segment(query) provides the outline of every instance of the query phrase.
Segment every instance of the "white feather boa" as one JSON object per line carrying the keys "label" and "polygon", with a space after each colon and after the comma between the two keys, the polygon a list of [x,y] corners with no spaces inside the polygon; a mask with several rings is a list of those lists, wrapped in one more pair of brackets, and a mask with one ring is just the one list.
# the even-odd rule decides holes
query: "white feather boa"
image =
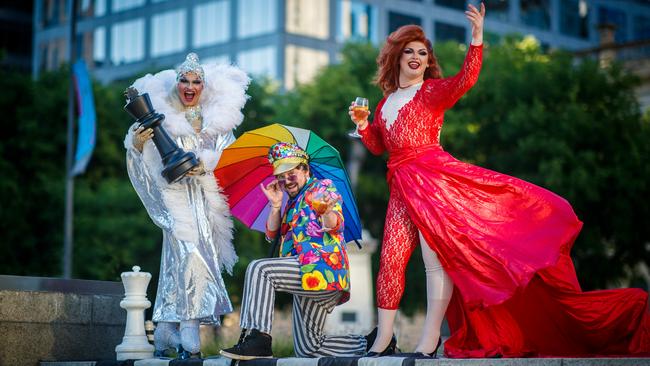
{"label": "white feather boa", "polygon": [[[202,108],[203,122],[202,132],[212,135],[224,134],[236,128],[244,120],[241,111],[247,99],[245,92],[250,80],[244,72],[236,67],[224,64],[208,64],[203,66],[205,74],[204,87],[199,102]],[[176,86],[176,72],[170,69],[162,71],[154,75],[149,74],[135,81],[132,85],[141,93],[149,93],[154,109],[166,116],[163,126],[170,135],[175,136],[189,135],[194,133],[190,124],[186,122],[184,111],[173,106],[167,99]]]}
{"label": "white feather boa", "polygon": [[[203,65],[205,73],[205,82],[200,101],[203,116],[202,133],[215,136],[229,133],[243,122],[242,109],[248,97],[245,92],[250,80],[244,72],[233,66],[221,64]],[[178,240],[197,242],[199,231],[187,199],[186,187],[182,184],[168,184],[161,175],[162,168],[161,157],[153,144],[149,141],[145,144],[141,157],[155,183],[159,188],[164,202],[174,220],[172,231]],[[184,111],[176,106],[170,96],[176,86],[176,72],[172,70],[164,70],[154,75],[149,74],[135,81],[133,85],[141,94],[148,93],[156,111],[165,115],[163,126],[172,138],[195,134],[191,124],[187,122]],[[190,179],[198,179],[204,191],[209,207],[209,220],[212,225],[214,245],[218,248],[220,267],[231,273],[237,258],[232,242],[233,236],[233,225],[226,199],[212,173]],[[208,171],[214,169],[220,156],[221,151],[200,151],[198,157],[202,160]],[[124,142],[126,149],[133,149],[133,128],[130,128]]]}

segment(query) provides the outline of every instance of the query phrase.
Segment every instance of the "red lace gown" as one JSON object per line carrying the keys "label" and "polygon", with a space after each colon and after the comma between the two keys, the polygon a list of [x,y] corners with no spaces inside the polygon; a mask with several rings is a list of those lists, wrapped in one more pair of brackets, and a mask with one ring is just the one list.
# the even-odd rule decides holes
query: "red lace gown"
{"label": "red lace gown", "polygon": [[[363,142],[371,152],[378,155],[385,151],[389,153],[387,177],[391,194],[385,234],[405,223],[391,216],[391,207],[405,207],[407,217],[423,235],[453,281],[455,289],[446,315],[452,336],[445,342],[445,356],[455,358],[480,357],[646,355],[650,353],[648,294],[640,289],[623,289],[582,292],[569,254],[582,225],[566,200],[547,190],[516,178],[459,161],[443,150],[439,143],[444,111],[452,106],[478,79],[482,57],[482,46],[471,46],[461,70],[455,77],[426,80],[412,99],[400,109],[395,121],[388,130],[381,112],[385,97],[376,108],[374,123],[361,132]],[[382,307],[379,298],[387,295],[378,291],[378,305]]]}

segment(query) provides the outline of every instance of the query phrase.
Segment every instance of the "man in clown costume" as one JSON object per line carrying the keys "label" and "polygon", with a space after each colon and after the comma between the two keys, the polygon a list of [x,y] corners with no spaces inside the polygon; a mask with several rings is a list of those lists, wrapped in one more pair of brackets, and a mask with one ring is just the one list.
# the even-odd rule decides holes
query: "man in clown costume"
{"label": "man in clown costume", "polygon": [[[270,147],[268,158],[273,167],[274,181],[261,187],[269,201],[270,209],[266,225],[266,237],[269,242],[279,236],[280,249],[279,258],[268,258],[251,261],[246,272],[240,321],[241,328],[247,332],[243,342],[221,351],[222,355],[231,359],[244,360],[272,357],[270,336],[274,311],[275,291],[293,293],[293,321],[294,349],[297,357],[349,356],[364,355],[367,343],[366,337],[360,335],[328,336],[322,333],[326,318],[335,306],[348,301],[350,288],[347,256],[343,237],[344,221],[342,210],[342,199],[333,183],[328,179],[319,180],[311,175],[308,155],[301,147],[290,143],[280,142]],[[284,193],[288,195],[287,204],[282,206]]]}

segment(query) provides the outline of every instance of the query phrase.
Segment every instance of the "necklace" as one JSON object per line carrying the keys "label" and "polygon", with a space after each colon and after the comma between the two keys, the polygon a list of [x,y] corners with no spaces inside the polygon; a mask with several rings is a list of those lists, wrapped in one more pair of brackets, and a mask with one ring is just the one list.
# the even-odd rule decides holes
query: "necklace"
{"label": "necklace", "polygon": [[398,83],[398,88],[401,89],[407,89],[409,88],[420,84],[423,83],[423,80],[422,80],[406,86],[405,87],[399,86],[399,85]]}
{"label": "necklace", "polygon": [[201,131],[202,123],[202,109],[200,105],[192,106],[186,108],[185,113],[185,118],[192,126],[197,133]]}

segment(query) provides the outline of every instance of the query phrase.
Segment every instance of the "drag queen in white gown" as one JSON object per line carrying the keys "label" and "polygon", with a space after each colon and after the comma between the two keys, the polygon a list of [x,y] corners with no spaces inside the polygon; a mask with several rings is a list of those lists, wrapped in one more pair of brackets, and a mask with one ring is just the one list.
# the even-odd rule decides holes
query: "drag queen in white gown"
{"label": "drag queen in white gown", "polygon": [[152,140],[152,129],[143,130],[135,124],[129,129],[125,141],[127,169],[131,181],[152,220],[163,232],[162,254],[158,287],[152,318],[157,324],[154,338],[157,354],[161,355],[166,349],[177,348],[180,358],[200,354],[199,323],[219,324],[220,316],[233,310],[221,275],[222,269],[231,273],[237,257],[232,244],[233,225],[228,205],[213,174],[214,169],[224,148],[234,141],[233,131],[243,120],[242,110],[247,98],[245,92],[250,80],[244,72],[233,66],[214,64],[199,65],[197,54],[190,53],[177,70],[165,70],[153,75],[149,74],[135,81],[133,85],[140,93],[148,93],[156,112],[166,115],[162,125],[179,147],[196,155],[200,164],[185,177],[175,183],[167,183],[161,174],[163,168],[160,156]]}

